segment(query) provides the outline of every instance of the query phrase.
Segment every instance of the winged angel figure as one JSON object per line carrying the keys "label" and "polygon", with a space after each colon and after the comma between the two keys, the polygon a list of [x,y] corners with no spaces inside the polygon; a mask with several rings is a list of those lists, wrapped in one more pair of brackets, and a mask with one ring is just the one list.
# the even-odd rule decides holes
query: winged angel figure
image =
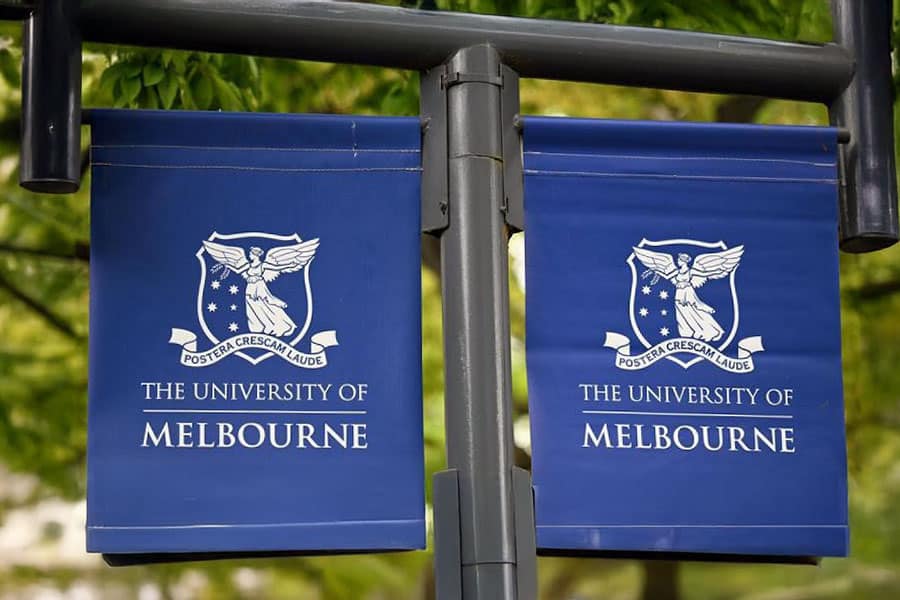
{"label": "winged angel figure", "polygon": [[314,257],[319,242],[317,238],[291,245],[271,248],[262,259],[263,251],[260,247],[251,247],[249,260],[242,247],[225,245],[210,241],[202,241],[206,250],[214,260],[238,274],[246,280],[245,299],[248,330],[254,333],[263,333],[280,337],[290,335],[296,330],[296,324],[285,311],[287,304],[269,291],[267,283],[273,281],[283,273],[295,272],[305,267]]}
{"label": "winged angel figure", "polygon": [[711,279],[722,279],[736,270],[745,248],[741,245],[720,252],[697,255],[693,260],[690,255],[681,252],[677,257],[677,265],[672,255],[633,246],[634,255],[649,269],[642,274],[642,279],[652,274],[654,285],[660,276],[672,282],[676,289],[675,294],[676,319],[680,336],[709,341],[718,341],[724,334],[724,330],[713,316],[715,309],[702,301],[695,291]]}

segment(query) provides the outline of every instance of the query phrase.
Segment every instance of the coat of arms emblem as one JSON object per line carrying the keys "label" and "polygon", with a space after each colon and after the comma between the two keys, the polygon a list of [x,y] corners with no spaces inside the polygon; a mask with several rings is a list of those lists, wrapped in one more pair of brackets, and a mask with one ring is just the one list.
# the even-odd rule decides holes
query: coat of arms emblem
{"label": "coat of arms emblem", "polygon": [[228,234],[214,233],[202,242],[196,254],[200,267],[196,309],[200,327],[213,347],[207,350],[197,351],[197,336],[191,331],[173,328],[170,342],[182,346],[181,364],[196,367],[210,366],[233,354],[255,365],[275,355],[298,367],[320,368],[326,365],[325,348],[337,345],[336,331],[323,331],[311,336],[309,354],[294,348],[308,333],[313,318],[313,295],[310,278],[310,268],[320,244],[319,238],[304,240],[297,234],[283,235],[255,232]]}
{"label": "coat of arms emblem", "polygon": [[705,359],[725,370],[737,373],[751,372],[754,367],[751,354],[763,350],[761,337],[757,336],[742,339],[737,344],[737,357],[729,357],[724,353],[738,331],[740,313],[736,284],[736,274],[745,251],[744,245],[728,247],[722,240],[714,243],[685,239],[654,241],[643,239],[632,250],[626,261],[632,276],[629,305],[629,316],[633,334],[646,350],[632,355],[628,336],[607,331],[605,345],[617,351],[616,366],[629,370],[643,369],[664,358],[686,369]]}

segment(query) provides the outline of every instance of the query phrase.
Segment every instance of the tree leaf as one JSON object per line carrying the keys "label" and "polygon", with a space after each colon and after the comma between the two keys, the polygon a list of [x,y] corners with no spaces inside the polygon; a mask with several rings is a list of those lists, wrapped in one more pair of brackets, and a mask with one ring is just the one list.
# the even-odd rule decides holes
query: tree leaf
{"label": "tree leaf", "polygon": [[228,111],[239,111],[244,109],[239,93],[235,85],[225,81],[217,72],[210,72],[209,74],[214,86],[216,96],[222,109]]}
{"label": "tree leaf", "polygon": [[183,78],[179,78],[179,84],[178,88],[180,93],[182,108],[189,110],[196,109],[197,107],[191,92],[191,88]]}
{"label": "tree leaf", "polygon": [[102,92],[114,95],[114,91],[116,84],[123,75],[124,73],[123,63],[115,63],[103,71],[100,80],[100,88]]}
{"label": "tree leaf", "polygon": [[201,110],[208,110],[211,104],[213,97],[213,86],[211,80],[202,71],[198,71],[191,83],[190,87],[193,100],[197,108]]}
{"label": "tree leaf", "polygon": [[158,109],[160,106],[159,98],[154,88],[148,88],[144,87],[140,95],[140,104],[143,108],[154,109]]}
{"label": "tree leaf", "polygon": [[143,71],[143,80],[144,86],[152,86],[162,81],[166,74],[166,72],[159,64],[149,63],[144,66]]}
{"label": "tree leaf", "polygon": [[182,74],[185,72],[187,63],[187,56],[185,52],[176,51],[172,51],[170,58],[171,64],[175,67],[177,74]]}
{"label": "tree leaf", "polygon": [[160,100],[162,109],[169,109],[172,107],[178,92],[178,83],[177,78],[173,73],[168,72],[162,81],[157,84],[156,87]]}
{"label": "tree leaf", "polygon": [[126,77],[136,77],[141,74],[142,69],[142,65],[131,61],[132,60],[126,60],[121,63]]}
{"label": "tree leaf", "polygon": [[578,19],[582,21],[586,21],[593,17],[594,11],[594,0],[576,0],[576,4],[578,13]]}
{"label": "tree leaf", "polygon": [[14,57],[9,48],[3,48],[0,52],[0,71],[5,79],[11,86],[16,87],[21,85],[19,66],[20,61]]}
{"label": "tree leaf", "polygon": [[259,68],[255,57],[244,57],[244,63],[247,73],[247,77],[251,83],[251,88],[254,94],[258,95],[260,91],[260,77]]}
{"label": "tree leaf", "polygon": [[116,99],[116,106],[119,107],[129,105],[136,100],[142,88],[140,77],[134,77],[130,78],[126,77],[121,79],[120,78],[119,87],[121,93]]}

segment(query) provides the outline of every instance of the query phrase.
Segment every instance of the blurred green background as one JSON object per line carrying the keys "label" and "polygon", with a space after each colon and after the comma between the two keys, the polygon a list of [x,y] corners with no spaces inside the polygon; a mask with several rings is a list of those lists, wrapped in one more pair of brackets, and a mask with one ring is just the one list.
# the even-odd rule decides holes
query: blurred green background
{"label": "blurred green background", "polygon": [[[323,600],[432,599],[431,551],[406,554],[232,561],[112,569],[84,551],[84,513],[89,253],[89,161],[85,145],[83,191],[67,197],[31,194],[17,187],[21,41],[19,25],[3,24],[0,33],[0,599],[133,598],[144,600],[271,598]],[[827,559],[819,567],[650,562],[576,559],[540,559],[541,598],[549,600],[640,599],[842,600],[900,598],[900,315],[900,246],[872,255],[843,255],[841,260],[844,369],[849,457],[852,548],[850,559]],[[84,105],[175,109],[415,115],[418,107],[418,74],[394,70],[87,44],[84,50]],[[776,39],[826,42],[832,38],[828,0],[426,0],[388,3],[427,8],[750,35]],[[532,80],[522,80],[522,113],[592,117],[817,125],[828,123],[824,106],[751,97],[709,95]],[[444,467],[442,346],[436,246],[427,239],[423,243],[423,299],[426,462],[429,474]],[[517,460],[527,466],[529,451],[524,353],[523,250],[521,235],[511,241],[512,333]]]}

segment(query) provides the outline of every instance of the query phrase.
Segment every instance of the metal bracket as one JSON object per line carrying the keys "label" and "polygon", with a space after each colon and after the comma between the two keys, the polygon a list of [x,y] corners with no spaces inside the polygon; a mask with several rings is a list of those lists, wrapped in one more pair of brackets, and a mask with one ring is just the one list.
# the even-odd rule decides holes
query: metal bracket
{"label": "metal bracket", "polygon": [[502,150],[503,161],[504,203],[502,207],[507,225],[512,232],[524,230],[524,191],[523,176],[522,131],[520,115],[519,77],[517,72],[505,65],[501,65],[501,77],[504,83],[501,90]]}
{"label": "metal bracket", "polygon": [[447,99],[442,82],[446,71],[445,66],[441,65],[422,73],[420,77],[420,113],[423,127],[422,138],[421,218],[421,226],[423,233],[438,235],[449,225],[448,214],[448,172]]}
{"label": "metal bracket", "polygon": [[517,600],[537,600],[538,596],[536,540],[533,487],[530,472],[515,465],[512,469],[516,538],[516,556]]}
{"label": "metal bracket", "polygon": [[423,131],[422,140],[421,224],[422,232],[438,235],[448,227],[449,201],[448,176],[447,89],[463,83],[487,83],[501,87],[502,152],[504,191],[503,203],[500,208],[511,231],[522,231],[524,227],[523,170],[521,132],[521,121],[519,115],[519,77],[516,71],[502,64],[498,76],[481,73],[449,73],[445,64],[421,73],[420,86],[420,110]]}
{"label": "metal bracket", "polygon": [[466,83],[485,83],[501,87],[503,87],[503,79],[502,74],[494,75],[479,73],[463,73],[455,72],[453,73],[446,73],[441,76],[442,88],[447,89],[457,84]]}
{"label": "metal bracket", "polygon": [[461,548],[460,543],[459,486],[457,469],[450,469],[433,474],[434,534],[434,565],[436,600],[460,600],[462,596]]}
{"label": "metal bracket", "polygon": [[[435,581],[436,600],[458,600],[462,597],[462,585],[458,470],[449,469],[434,474],[433,480],[434,506]],[[528,471],[519,467],[513,467],[511,472],[514,500],[516,547],[516,570],[517,600],[538,600],[536,541],[532,480]]]}

